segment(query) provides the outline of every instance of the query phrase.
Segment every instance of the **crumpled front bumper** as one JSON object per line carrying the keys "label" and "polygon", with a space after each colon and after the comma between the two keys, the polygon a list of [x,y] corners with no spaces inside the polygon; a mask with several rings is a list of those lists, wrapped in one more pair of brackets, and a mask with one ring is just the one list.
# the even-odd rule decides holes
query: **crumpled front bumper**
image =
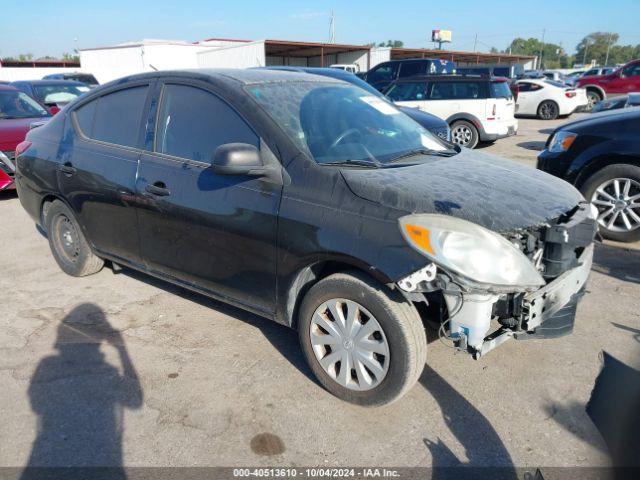
{"label": "crumpled front bumper", "polygon": [[575,319],[577,305],[584,292],[585,285],[589,276],[592,264],[594,247],[592,243],[583,252],[579,259],[580,265],[564,273],[544,287],[535,292],[525,295],[523,302],[523,309],[525,333],[515,333],[514,338],[518,339],[541,338],[554,338],[571,333]]}
{"label": "crumpled front bumper", "polygon": [[462,293],[458,295],[445,294],[445,301],[450,312],[455,312],[450,318],[450,335],[459,349],[465,350],[472,354],[475,358],[479,358],[511,338],[519,340],[542,338],[556,338],[572,332],[579,300],[583,295],[592,264],[594,245],[590,244],[584,250],[578,260],[578,265],[564,273],[538,290],[525,294],[522,300],[522,313],[518,319],[517,326],[512,328],[501,326],[490,334],[493,306],[499,299],[499,295],[480,293]]}

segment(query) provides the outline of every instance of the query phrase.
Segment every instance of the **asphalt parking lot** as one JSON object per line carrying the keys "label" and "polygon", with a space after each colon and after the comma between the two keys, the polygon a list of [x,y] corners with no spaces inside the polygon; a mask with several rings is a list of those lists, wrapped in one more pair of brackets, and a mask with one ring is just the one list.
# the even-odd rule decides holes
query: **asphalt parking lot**
{"label": "asphalt parking lot", "polygon": [[[318,386],[304,363],[294,332],[255,316],[133,272],[104,269],[96,275],[79,279],[66,276],[55,264],[47,242],[21,208],[15,194],[0,195],[3,247],[0,251],[0,290],[4,293],[0,319],[0,416],[0,466],[48,465],[211,466],[285,465],[290,466],[451,466],[461,464],[528,467],[545,466],[606,466],[608,462],[604,441],[583,410],[601,366],[600,354],[603,350],[637,369],[640,365],[640,250],[637,245],[598,245],[588,293],[580,305],[574,335],[557,340],[511,341],[477,362],[435,340],[429,343],[428,364],[417,386],[397,403],[380,409],[367,409],[342,403]],[[481,149],[531,165],[551,129],[567,120],[548,122],[520,119],[520,134]]]}

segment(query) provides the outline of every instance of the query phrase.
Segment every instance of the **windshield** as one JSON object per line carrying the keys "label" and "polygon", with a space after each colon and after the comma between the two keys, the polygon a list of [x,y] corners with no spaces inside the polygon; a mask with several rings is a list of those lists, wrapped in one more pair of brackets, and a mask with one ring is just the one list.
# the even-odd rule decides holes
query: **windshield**
{"label": "windshield", "polygon": [[0,119],[7,119],[28,118],[43,117],[48,116],[48,112],[43,108],[34,100],[25,93],[17,91],[0,91]]}
{"label": "windshield", "polygon": [[45,85],[34,85],[35,95],[44,103],[67,103],[83,94],[91,89],[82,85],[49,84],[51,85],[43,84]]}
{"label": "windshield", "polygon": [[449,149],[438,139],[388,102],[357,87],[340,83],[308,82],[288,82],[247,87],[248,91],[273,119],[299,147],[319,164],[347,162],[367,162],[377,165],[387,163],[415,152],[433,151],[444,152]]}

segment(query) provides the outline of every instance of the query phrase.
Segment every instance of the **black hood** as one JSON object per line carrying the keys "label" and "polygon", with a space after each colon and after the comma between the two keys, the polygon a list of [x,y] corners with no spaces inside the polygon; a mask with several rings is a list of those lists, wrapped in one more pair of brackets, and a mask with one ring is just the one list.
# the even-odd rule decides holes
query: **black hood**
{"label": "black hood", "polygon": [[541,225],[569,211],[584,199],[576,189],[566,182],[536,169],[511,162],[472,150],[463,149],[460,153],[450,158],[430,157],[426,162],[406,167],[371,169],[343,168],[342,173],[351,190],[359,197],[408,213],[436,213],[449,215],[470,221],[497,232],[504,232]]}

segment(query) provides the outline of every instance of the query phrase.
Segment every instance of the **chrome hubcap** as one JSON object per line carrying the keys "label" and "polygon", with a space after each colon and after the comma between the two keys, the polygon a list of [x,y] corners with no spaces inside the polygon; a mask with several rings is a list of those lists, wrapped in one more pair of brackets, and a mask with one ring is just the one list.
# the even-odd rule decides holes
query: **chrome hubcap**
{"label": "chrome hubcap", "polygon": [[620,178],[615,178],[600,185],[596,190],[592,196],[591,201],[598,209],[599,213],[598,220],[599,225],[612,232],[629,232],[640,228],[640,183],[632,179]]}
{"label": "chrome hubcap", "polygon": [[326,301],[317,308],[313,315],[309,332],[311,343],[316,359],[327,374],[340,385],[352,390],[364,391],[376,387],[385,377],[388,371],[390,357],[388,343],[381,326],[371,313],[358,303],[350,300],[338,298]]}
{"label": "chrome hubcap", "polygon": [[468,126],[460,125],[462,126],[457,126],[451,131],[452,139],[453,143],[464,146],[468,145],[471,141],[473,135],[471,130]]}

